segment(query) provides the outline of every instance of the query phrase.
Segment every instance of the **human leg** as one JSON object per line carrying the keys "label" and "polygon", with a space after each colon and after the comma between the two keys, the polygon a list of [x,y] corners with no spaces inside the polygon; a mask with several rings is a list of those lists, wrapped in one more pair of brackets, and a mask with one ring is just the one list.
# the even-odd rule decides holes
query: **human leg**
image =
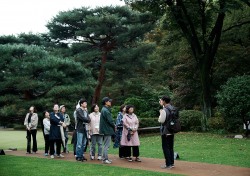
{"label": "human leg", "polygon": [[37,152],[37,142],[36,138],[37,130],[31,130],[32,139],[33,141],[32,150],[33,152]]}
{"label": "human leg", "polygon": [[27,153],[31,153],[31,132],[28,130],[26,130],[27,146]]}
{"label": "human leg", "polygon": [[103,152],[103,160],[108,160],[108,150],[110,146],[111,138],[111,136],[104,136],[103,141],[104,145]]}

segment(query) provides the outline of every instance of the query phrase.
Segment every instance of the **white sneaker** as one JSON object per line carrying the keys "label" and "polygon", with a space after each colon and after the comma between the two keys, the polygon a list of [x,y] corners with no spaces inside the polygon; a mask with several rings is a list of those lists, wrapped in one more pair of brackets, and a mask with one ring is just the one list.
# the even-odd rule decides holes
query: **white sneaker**
{"label": "white sneaker", "polygon": [[98,160],[102,160],[102,156],[98,156],[97,160],[98,158]]}
{"label": "white sneaker", "polygon": [[51,155],[50,158],[53,159],[54,159],[54,155]]}
{"label": "white sneaker", "polygon": [[57,155],[57,157],[64,158],[64,155],[60,154],[61,155]]}
{"label": "white sneaker", "polygon": [[111,164],[112,162],[108,160],[104,160],[103,163],[106,164]]}
{"label": "white sneaker", "polygon": [[92,161],[93,160],[96,158],[93,156],[90,157]]}

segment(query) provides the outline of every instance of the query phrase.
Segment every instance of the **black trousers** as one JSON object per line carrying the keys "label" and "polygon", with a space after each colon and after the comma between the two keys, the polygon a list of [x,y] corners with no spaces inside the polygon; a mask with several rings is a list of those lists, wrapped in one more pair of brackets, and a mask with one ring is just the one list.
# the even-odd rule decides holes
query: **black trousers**
{"label": "black trousers", "polygon": [[133,157],[138,157],[139,155],[139,146],[123,146],[125,155],[125,157],[131,157],[131,147],[133,152]]}
{"label": "black trousers", "polygon": [[127,149],[123,146],[120,146],[119,149],[119,157],[121,158],[125,157],[126,153],[125,154],[126,150],[124,149]]}
{"label": "black trousers", "polygon": [[32,152],[37,152],[37,142],[36,137],[37,131],[36,129],[34,130],[27,130],[27,136],[26,134],[27,142],[27,152],[30,153],[31,153],[31,137],[32,135],[33,144],[32,148]]}
{"label": "black trousers", "polygon": [[45,153],[48,153],[50,145],[49,136],[49,134],[45,135],[44,134],[45,146]]}
{"label": "black trousers", "polygon": [[61,139],[58,139],[54,140],[50,140],[50,155],[54,155],[55,152],[54,145],[56,142],[56,154],[59,155],[60,155],[61,151],[61,147],[62,141]]}
{"label": "black trousers", "polygon": [[164,135],[160,136],[162,137],[162,149],[164,154],[166,165],[167,166],[173,165],[174,163],[174,148],[173,150],[174,144],[174,135]]}

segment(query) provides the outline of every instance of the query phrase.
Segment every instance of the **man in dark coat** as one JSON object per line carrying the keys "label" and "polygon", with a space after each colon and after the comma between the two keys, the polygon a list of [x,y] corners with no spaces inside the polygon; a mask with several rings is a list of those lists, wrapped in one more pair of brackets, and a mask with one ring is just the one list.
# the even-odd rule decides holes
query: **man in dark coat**
{"label": "man in dark coat", "polygon": [[103,163],[108,164],[112,163],[111,162],[108,158],[108,150],[110,146],[111,140],[111,136],[115,134],[114,129],[115,129],[115,125],[114,121],[112,117],[111,110],[111,101],[113,100],[107,97],[104,97],[102,100],[102,104],[104,105],[101,111],[100,122],[100,124],[99,133],[104,135],[103,144],[104,142],[103,155]]}
{"label": "man in dark coat", "polygon": [[77,134],[76,156],[77,154],[76,159],[78,161],[82,161],[82,162],[87,160],[84,156],[84,149],[86,145],[87,139],[87,137],[86,124],[90,122],[90,118],[88,114],[87,107],[87,102],[85,99],[81,99],[79,102],[80,108],[79,107],[76,111],[77,124],[76,128]]}
{"label": "man in dark coat", "polygon": [[57,104],[55,104],[53,110],[55,111],[50,114],[50,125],[51,123],[50,130],[49,138],[50,142],[50,155],[53,160],[54,156],[54,152],[55,154],[54,147],[54,143],[56,143],[56,151],[57,157],[64,157],[61,153],[61,149],[62,139],[60,130],[60,126],[64,125],[63,124],[63,117],[61,113],[59,113],[59,105]]}

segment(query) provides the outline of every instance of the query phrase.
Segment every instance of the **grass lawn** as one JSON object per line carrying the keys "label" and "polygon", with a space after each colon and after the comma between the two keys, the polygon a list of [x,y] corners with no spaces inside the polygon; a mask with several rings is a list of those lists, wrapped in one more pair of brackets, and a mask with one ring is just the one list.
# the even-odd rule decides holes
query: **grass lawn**
{"label": "grass lawn", "polygon": [[[208,163],[229,165],[245,167],[250,167],[250,139],[241,139],[225,138],[224,136],[212,134],[204,133],[178,133],[175,137],[175,151],[179,153],[180,157],[180,160],[187,161],[203,162]],[[141,145],[140,148],[140,156],[144,157],[159,158],[163,158],[163,155],[161,147],[161,140],[159,134],[154,134],[156,135],[140,136]],[[7,149],[11,147],[15,147],[21,150],[26,148],[26,137],[25,131],[0,131],[0,148]],[[44,142],[41,130],[39,131],[37,136],[38,146],[40,150],[44,150]],[[116,154],[118,153],[118,149],[113,149],[111,146],[109,153]],[[73,149],[72,145],[69,145],[70,149]]]}
{"label": "grass lawn", "polygon": [[95,176],[129,176],[133,175],[140,176],[167,176],[165,175],[174,176],[178,176],[175,174],[171,174],[156,172],[139,170],[123,168],[111,166],[94,164],[83,163],[79,163],[67,161],[53,160],[41,158],[26,157],[8,156],[0,156],[0,175],[3,176],[44,176],[44,175],[48,176],[52,175],[53,176],[83,176],[83,175],[88,176],[92,175]]}

